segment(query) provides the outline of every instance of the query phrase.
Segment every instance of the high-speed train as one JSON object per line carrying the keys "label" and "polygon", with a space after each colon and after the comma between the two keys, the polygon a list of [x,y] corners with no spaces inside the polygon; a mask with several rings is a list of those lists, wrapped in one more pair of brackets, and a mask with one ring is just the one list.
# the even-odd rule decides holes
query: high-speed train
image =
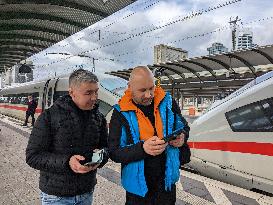
{"label": "high-speed train", "polygon": [[[204,175],[245,188],[264,191],[269,193],[273,193],[273,71],[257,78],[224,99],[216,102],[208,109],[206,113],[194,121],[191,128],[189,143],[192,153],[191,162],[187,165],[192,169]],[[39,102],[36,111],[37,116],[45,109],[49,108],[57,98],[68,93],[68,77],[61,77],[59,78],[54,78],[39,82],[31,82],[5,88],[0,91],[0,113],[24,120],[27,107],[27,96],[31,94]],[[109,123],[112,112],[112,106],[116,103],[126,88],[127,82],[117,78],[103,78],[99,76],[100,85],[99,96],[100,111],[104,114]]]}
{"label": "high-speed train", "polygon": [[191,126],[189,143],[192,153],[191,161],[188,166],[201,174],[209,177],[245,188],[269,193],[273,194],[273,71],[268,73],[255,79],[246,85],[220,101],[214,103],[207,111],[207,112],[195,120]]}
{"label": "high-speed train", "polygon": [[[36,111],[36,117],[45,109],[49,108],[57,98],[62,96],[68,94],[68,77],[62,77],[58,78],[53,78],[38,82],[30,82],[17,85],[11,86],[5,88],[0,91],[0,113],[23,120],[25,119],[25,112],[27,109],[27,96],[32,95],[38,103]],[[117,102],[120,97],[120,93],[123,92],[126,87],[126,83],[122,79],[118,78],[108,78],[102,75],[103,76],[98,76],[100,84],[99,89],[98,97],[99,109],[109,123],[112,112],[112,106],[117,103]]]}

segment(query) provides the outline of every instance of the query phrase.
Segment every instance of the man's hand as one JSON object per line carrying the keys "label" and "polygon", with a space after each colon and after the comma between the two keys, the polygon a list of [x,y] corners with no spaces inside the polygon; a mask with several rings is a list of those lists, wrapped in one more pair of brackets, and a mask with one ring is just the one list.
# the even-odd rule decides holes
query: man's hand
{"label": "man's hand", "polygon": [[165,141],[160,139],[156,136],[152,136],[154,137],[150,138],[144,142],[143,147],[145,152],[150,155],[155,156],[161,154],[165,149],[168,144],[169,143],[165,143]]}
{"label": "man's hand", "polygon": [[169,144],[175,147],[180,147],[184,144],[184,140],[185,136],[182,132],[176,139],[170,141]]}
{"label": "man's hand", "polygon": [[98,168],[99,164],[92,166],[87,166],[81,165],[79,161],[86,159],[83,156],[79,155],[74,155],[70,158],[69,163],[70,167],[75,173],[79,173],[83,174],[89,172]]}

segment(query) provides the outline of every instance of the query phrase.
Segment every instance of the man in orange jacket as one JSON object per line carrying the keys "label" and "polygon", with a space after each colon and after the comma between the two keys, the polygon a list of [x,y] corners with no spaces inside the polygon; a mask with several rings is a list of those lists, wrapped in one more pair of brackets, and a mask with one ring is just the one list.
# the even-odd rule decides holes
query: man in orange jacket
{"label": "man in orange jacket", "polygon": [[[179,179],[180,174],[179,169],[180,163],[179,154],[179,148],[182,146],[188,135],[189,128],[186,121],[181,115],[180,109],[169,93],[165,93],[163,89],[155,86],[153,73],[147,67],[141,66],[135,68],[131,73],[127,91],[115,107],[110,123],[109,143],[110,153],[110,158],[114,161],[122,165],[121,179],[122,185],[126,191],[126,205],[175,205],[176,197],[176,191],[175,184]],[[167,135],[180,128],[184,130],[186,134],[182,134],[175,139],[166,144],[163,138]]]}

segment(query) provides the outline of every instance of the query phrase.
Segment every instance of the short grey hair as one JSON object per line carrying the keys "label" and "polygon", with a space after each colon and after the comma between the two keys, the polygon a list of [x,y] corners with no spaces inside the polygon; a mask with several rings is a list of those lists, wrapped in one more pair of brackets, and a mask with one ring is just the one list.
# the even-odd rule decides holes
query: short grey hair
{"label": "short grey hair", "polygon": [[76,86],[80,85],[80,84],[85,82],[92,83],[98,83],[98,79],[96,75],[89,71],[84,69],[78,69],[74,71],[73,71],[70,76],[69,79],[69,87]]}

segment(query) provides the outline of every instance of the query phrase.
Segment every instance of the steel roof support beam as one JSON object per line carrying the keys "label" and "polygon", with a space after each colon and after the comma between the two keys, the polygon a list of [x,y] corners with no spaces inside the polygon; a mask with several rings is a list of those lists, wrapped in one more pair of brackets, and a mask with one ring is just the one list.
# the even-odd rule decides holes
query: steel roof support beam
{"label": "steel roof support beam", "polygon": [[33,35],[32,36],[30,35],[22,34],[24,33],[18,34],[14,34],[0,33],[0,39],[13,39],[17,38],[22,39],[30,39],[44,41],[52,43],[56,43],[56,40],[53,40],[48,38],[42,37],[40,35],[40,37]]}
{"label": "steel roof support beam", "polygon": [[3,50],[11,49],[12,50],[21,48],[19,49],[21,50],[34,50],[36,49],[38,51],[42,50],[46,47],[43,46],[30,44],[24,43],[17,44],[13,44],[9,43],[11,44],[1,45],[0,47],[0,51]]}
{"label": "steel roof support beam", "polygon": [[7,20],[24,19],[43,20],[45,20],[59,22],[73,26],[81,28],[85,28],[87,26],[81,23],[68,19],[57,16],[55,16],[51,14],[36,13],[28,11],[16,11],[16,13],[13,11],[1,11],[0,14],[0,19],[3,20]]}
{"label": "steel roof support beam", "polygon": [[[177,84],[176,83],[175,88],[184,90],[188,89],[192,90],[193,89],[201,89],[199,88],[206,89],[210,89],[212,88],[219,89],[222,87],[229,88],[233,87],[242,86],[254,79],[252,77],[251,79],[237,80],[233,81],[231,86],[229,81],[218,81],[217,83],[215,82],[206,82],[200,83],[202,82],[196,83],[181,84]],[[166,85],[162,84],[162,86],[168,88],[168,89],[172,89],[173,88],[169,85]]]}
{"label": "steel roof support beam", "polygon": [[66,37],[70,36],[71,34],[68,32],[59,31],[58,29],[46,28],[42,26],[35,25],[23,24],[12,24],[0,22],[0,31],[4,31],[19,30],[23,30],[40,31],[50,33],[56,34],[58,35],[62,35]]}
{"label": "steel roof support beam", "polygon": [[124,76],[128,76],[128,80],[130,76],[130,73],[125,71],[117,71],[118,73],[124,75]]}
{"label": "steel roof support beam", "polygon": [[[172,85],[175,84],[174,79],[172,76],[166,73],[165,72],[165,76],[170,80],[168,80]],[[165,69],[161,70],[164,72]]]}
{"label": "steel roof support beam", "polygon": [[252,49],[251,51],[253,51],[257,53],[258,53],[263,56],[272,64],[273,64],[273,59],[270,57],[272,56],[270,56],[266,53],[260,50],[256,49]]}
{"label": "steel roof support beam", "polygon": [[53,43],[43,41],[35,40],[34,41],[31,39],[23,39],[25,40],[20,39],[16,38],[18,39],[0,39],[0,43],[2,43],[2,45],[13,45],[17,43],[24,45],[32,45],[45,47],[49,47],[53,45]]}
{"label": "steel roof support beam", "polygon": [[[1,62],[2,65],[0,65],[0,68],[6,66],[6,67],[9,66],[12,67],[14,64],[13,62],[6,62],[6,61]],[[15,63],[16,64],[16,63]]]}
{"label": "steel roof support beam", "polygon": [[15,55],[7,54],[3,54],[5,55],[1,55],[0,58],[1,59],[5,58],[10,59],[15,58],[13,57],[18,58],[26,58],[26,56],[22,55]]}
{"label": "steel roof support beam", "polygon": [[66,36],[61,35],[57,34],[53,34],[48,32],[39,31],[27,30],[18,30],[14,29],[16,30],[2,31],[0,31],[0,37],[3,36],[3,38],[16,38],[17,35],[20,38],[22,35],[22,38],[27,38],[38,39],[54,43],[58,42],[66,38]]}
{"label": "steel roof support beam", "polygon": [[0,57],[0,61],[5,61],[3,60],[8,61],[15,61],[19,59],[19,60],[24,58],[25,57],[14,58]]}
{"label": "steel roof support beam", "polygon": [[255,69],[248,61],[241,57],[234,54],[228,53],[230,54],[223,54],[231,58],[233,57],[234,58],[240,61],[248,67],[253,74],[253,76],[257,77],[256,72],[255,74]]}
{"label": "steel roof support beam", "polygon": [[178,62],[185,62],[194,64],[199,66],[203,68],[209,72],[210,72],[213,77],[217,80],[217,76],[216,76],[214,71],[212,71],[214,70],[205,65],[201,63],[196,62],[187,60],[183,61],[178,60],[180,61]]}
{"label": "steel roof support beam", "polygon": [[130,80],[129,79],[127,75],[125,77],[124,75],[117,72],[105,72],[105,74],[109,74],[114,76],[122,78],[126,80]]}
{"label": "steel roof support beam", "polygon": [[17,63],[18,62],[12,61],[3,61],[5,60],[1,61],[0,59],[0,63],[6,66],[9,65],[11,67]]}
{"label": "steel roof support beam", "polygon": [[184,74],[181,72],[169,67],[164,64],[160,63],[159,65],[155,64],[154,65],[149,67],[148,65],[149,69],[151,67],[159,67],[165,69],[166,69],[173,72],[181,77],[184,81],[184,82],[188,82],[187,81]]}
{"label": "steel roof support beam", "polygon": [[[173,78],[167,73],[164,71],[168,69],[161,67],[155,68],[149,65],[148,67],[154,74],[155,75],[157,74],[153,72],[155,71],[154,70],[161,72],[162,75],[166,76],[169,80],[170,81],[172,81]],[[158,76],[153,76],[156,77]]]}
{"label": "steel roof support beam", "polygon": [[3,72],[7,70],[7,69],[13,67],[10,65],[6,65],[4,66],[0,66],[0,71]]}
{"label": "steel roof support beam", "polygon": [[[14,66],[19,61],[23,59],[26,59],[28,55],[27,56],[27,52],[40,52],[45,47],[36,47],[21,45],[2,45],[4,46],[0,46],[0,57],[3,54],[11,53],[15,54],[17,53],[22,55],[22,51],[26,51],[25,53],[23,52],[23,56],[24,54],[25,56],[18,60],[14,60],[12,57],[7,59],[8,60],[4,62],[12,62]],[[0,64],[4,64],[2,63],[0,63]],[[0,59],[1,61],[1,57]]]}
{"label": "steel roof support beam", "polygon": [[18,0],[6,0],[6,3],[9,4],[27,4],[25,3],[34,4],[46,4],[50,5],[54,7],[55,6],[65,7],[67,8],[79,10],[91,13],[101,17],[104,18],[108,16],[108,13],[106,13],[100,10],[94,8],[90,6],[82,5],[78,3],[76,2],[78,1],[61,0],[63,1],[57,0],[30,0],[26,1]]}
{"label": "steel roof support beam", "polygon": [[227,70],[229,71],[232,70],[232,72],[237,73],[232,69],[234,68],[232,68],[227,64],[217,59],[211,57],[207,57],[205,56],[201,58],[212,61],[217,63],[223,67]]}
{"label": "steel roof support beam", "polygon": [[[20,54],[30,56],[30,55],[27,54],[30,53],[33,51],[33,48],[28,47],[20,48],[20,50],[17,50],[19,49],[15,47],[12,47],[8,48],[0,48],[0,55],[3,54]],[[36,49],[35,52],[39,52],[43,49]]]}
{"label": "steel roof support beam", "polygon": [[200,82],[204,82],[203,81],[198,73],[194,70],[186,66],[179,63],[176,63],[168,62],[165,64],[170,65],[174,65],[182,68],[186,70],[187,70],[195,75],[200,81]]}
{"label": "steel roof support beam", "polygon": [[27,56],[21,55],[17,54],[19,55],[13,54],[1,54],[0,58],[3,57],[20,57],[18,58],[24,57],[24,58]]}
{"label": "steel roof support beam", "polygon": [[[156,77],[156,78],[159,76],[156,76],[155,70],[157,71],[158,70],[160,72],[164,72],[164,75],[168,78],[167,82],[168,80],[168,83],[172,81],[173,77],[172,79],[171,76],[163,71],[167,70],[162,67],[158,66],[159,67],[155,66],[154,67],[150,65],[147,65],[147,66],[153,73],[155,78]],[[162,82],[161,78],[160,80],[160,84]],[[156,67],[158,68],[153,68]],[[161,77],[160,75],[159,78]]]}
{"label": "steel roof support beam", "polygon": [[2,57],[4,58],[0,58],[1,63],[2,62],[5,61],[3,62],[8,61],[16,61],[16,62],[20,61],[25,57],[19,58],[8,58]]}

